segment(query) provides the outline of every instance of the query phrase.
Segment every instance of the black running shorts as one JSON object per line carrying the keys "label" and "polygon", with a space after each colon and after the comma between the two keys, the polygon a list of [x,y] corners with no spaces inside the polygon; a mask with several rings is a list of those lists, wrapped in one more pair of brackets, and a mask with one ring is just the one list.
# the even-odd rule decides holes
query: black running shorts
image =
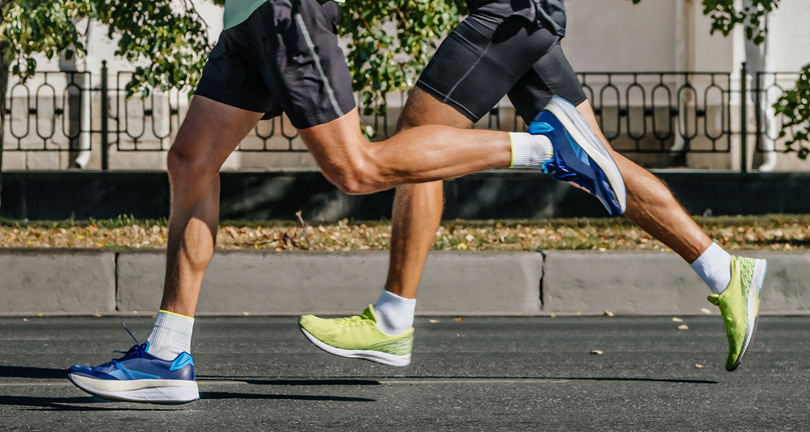
{"label": "black running shorts", "polygon": [[565,57],[560,44],[560,38],[537,22],[528,20],[512,9],[511,0],[496,0],[471,4],[471,15],[459,24],[441,45],[415,85],[443,102],[453,107],[475,123],[494,107],[507,94],[518,114],[528,123],[543,110],[553,95],[561,96],[576,105],[586,101],[586,96],[575,73]]}
{"label": "black running shorts", "polygon": [[222,33],[204,68],[202,77],[195,94],[235,107],[251,111],[265,113],[264,120],[286,113],[295,128],[304,129],[337,119],[353,109],[356,105],[351,89],[351,77],[342,52],[338,45],[336,30],[339,8],[337,3],[331,2],[321,5],[315,0],[271,0],[257,9],[246,21]]}

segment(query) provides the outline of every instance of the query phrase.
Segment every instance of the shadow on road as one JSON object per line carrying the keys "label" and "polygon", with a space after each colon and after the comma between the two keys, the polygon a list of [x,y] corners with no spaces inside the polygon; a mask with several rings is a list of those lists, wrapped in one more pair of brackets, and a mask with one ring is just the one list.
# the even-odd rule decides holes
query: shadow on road
{"label": "shadow on road", "polygon": [[65,404],[107,404],[108,402],[91,396],[83,397],[39,397],[17,396],[0,396],[0,405],[9,405],[49,410],[60,411],[159,411],[167,409],[155,408],[133,408],[111,407],[104,407],[64,405]]}
{"label": "shadow on road", "polygon": [[43,379],[67,379],[67,369],[28,367],[14,366],[0,365],[0,377],[30,378]]}
{"label": "shadow on road", "polygon": [[282,378],[250,377],[197,375],[197,382],[214,381],[238,381],[256,385],[296,386],[377,386],[382,384],[377,379],[354,378],[350,377],[342,378],[308,379]]}
{"label": "shadow on road", "polygon": [[[133,407],[117,405],[116,402],[102,400],[91,396],[81,397],[40,397],[18,396],[0,396],[0,405],[18,406],[38,410],[67,411],[171,411],[182,410],[185,409],[168,405],[161,407],[151,407],[144,405]],[[346,402],[375,402],[375,399],[351,397],[313,395],[287,395],[217,392],[201,392],[200,397],[207,400],[220,399],[247,399],[278,400],[321,401]],[[109,406],[88,406],[84,404],[96,404]],[[83,404],[81,405],[65,405],[67,404]]]}
{"label": "shadow on road", "polygon": [[314,401],[358,402],[375,402],[375,399],[351,397],[311,395],[286,395],[266,394],[244,393],[216,392],[200,392],[200,399],[252,399],[275,400],[291,400]]}
{"label": "shadow on road", "polygon": [[543,376],[523,377],[501,376],[412,376],[408,377],[394,376],[365,378],[353,377],[339,377],[319,379],[296,379],[292,377],[275,378],[264,377],[232,376],[219,376],[199,375],[197,381],[203,383],[207,381],[238,381],[258,385],[301,386],[374,386],[383,385],[387,381],[407,382],[411,380],[422,382],[434,380],[439,381],[448,381],[457,380],[465,382],[478,381],[482,383],[502,381],[536,381],[540,380],[559,381],[602,381],[635,382],[701,384],[718,384],[716,380],[668,378],[626,377],[589,377]]}

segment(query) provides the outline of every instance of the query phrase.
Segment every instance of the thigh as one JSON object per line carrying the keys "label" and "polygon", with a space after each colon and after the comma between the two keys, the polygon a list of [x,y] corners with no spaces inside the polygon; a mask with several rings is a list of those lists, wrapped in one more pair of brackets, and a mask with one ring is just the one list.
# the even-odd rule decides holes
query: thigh
{"label": "thigh", "polygon": [[422,125],[435,124],[445,125],[458,128],[472,128],[473,122],[460,112],[451,106],[442,102],[432,95],[419,87],[415,87],[410,93],[404,108],[397,121],[397,132]]}
{"label": "thigh", "polygon": [[478,120],[498,103],[515,84],[554,44],[559,38],[547,30],[522,17],[514,15],[502,16],[477,9],[455,29],[441,45],[417,83],[418,87],[441,102],[451,106],[473,122]]}
{"label": "thigh", "polygon": [[195,95],[192,99],[186,116],[181,126],[172,148],[187,158],[202,163],[220,167],[236,147],[259,121],[263,114],[234,107],[208,98],[203,96]]}
{"label": "thigh", "polygon": [[560,44],[556,43],[548,53],[540,58],[524,76],[522,76],[508,94],[510,100],[518,113],[524,120],[528,124],[543,110],[554,94],[565,99],[577,106],[587,99],[578,78],[566,58]]}

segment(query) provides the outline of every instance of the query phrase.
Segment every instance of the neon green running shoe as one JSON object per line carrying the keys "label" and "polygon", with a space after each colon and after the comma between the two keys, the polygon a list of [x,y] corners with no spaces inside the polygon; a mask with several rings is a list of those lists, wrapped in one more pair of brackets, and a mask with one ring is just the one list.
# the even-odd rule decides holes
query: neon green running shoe
{"label": "neon green running shoe", "polygon": [[413,326],[402,334],[395,336],[387,335],[380,331],[377,325],[377,317],[372,304],[361,315],[334,319],[324,319],[311,315],[301,316],[299,323],[302,333],[316,346],[329,353],[343,357],[364,359],[391,366],[401,367],[410,365],[414,331]]}
{"label": "neon green running shoe", "polygon": [[728,287],[719,295],[715,294],[708,297],[709,301],[719,307],[725,326],[729,344],[729,351],[725,366],[728,371],[735,371],[748,349],[756,328],[756,320],[758,315],[764,280],[767,272],[767,260],[732,256],[731,263],[731,280]]}

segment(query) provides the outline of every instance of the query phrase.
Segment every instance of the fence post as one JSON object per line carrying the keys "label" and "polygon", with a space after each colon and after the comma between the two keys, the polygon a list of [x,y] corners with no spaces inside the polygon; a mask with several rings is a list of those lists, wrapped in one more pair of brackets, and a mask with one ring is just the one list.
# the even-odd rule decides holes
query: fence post
{"label": "fence post", "polygon": [[109,131],[108,124],[108,70],[106,60],[103,60],[101,70],[101,165],[102,171],[109,171],[109,140],[108,135]]}
{"label": "fence post", "polygon": [[741,147],[740,145],[741,157],[741,173],[748,173],[747,162],[747,95],[748,91],[747,86],[747,79],[748,71],[746,62],[742,62],[740,81],[741,88],[740,93],[740,117],[741,115],[740,123],[741,127],[740,131]]}
{"label": "fence post", "polygon": [[761,95],[762,90],[761,85],[762,71],[758,71],[755,75],[752,75],[753,81],[755,120],[755,151],[762,151],[763,149],[762,137],[763,133],[762,128],[762,123],[766,120],[763,118],[762,103],[763,103]]}

